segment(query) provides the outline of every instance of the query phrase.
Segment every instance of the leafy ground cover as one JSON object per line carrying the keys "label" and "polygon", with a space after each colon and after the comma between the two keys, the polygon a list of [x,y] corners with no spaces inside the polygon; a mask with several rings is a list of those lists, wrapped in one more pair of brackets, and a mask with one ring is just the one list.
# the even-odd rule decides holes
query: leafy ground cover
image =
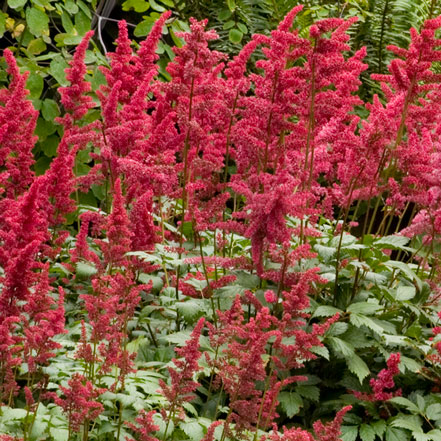
{"label": "leafy ground cover", "polygon": [[383,93],[367,103],[359,96],[360,76],[367,70],[365,47],[351,53],[349,30],[357,19],[327,18],[314,23],[307,34],[298,31],[295,20],[302,7],[293,8],[270,35],[255,34],[235,58],[210,48],[217,35],[204,21],[192,20],[166,69],[169,81],[159,74],[157,46],[170,13],[164,12],[139,47],[132,46],[125,21],[120,21],[116,49],[102,62],[102,86],[92,87],[90,81],[94,61],[88,49],[93,33],[88,31],[76,49],[59,90],[60,101],[41,108],[44,120],[51,121],[60,140],[47,170],[35,168],[38,115],[26,88],[28,73],[20,71],[11,49],[3,51],[9,86],[0,90],[0,403],[0,440],[176,440],[361,441],[441,440],[441,408],[440,245],[441,221],[440,154],[440,41],[436,37],[441,18],[427,20],[419,31],[411,29],[409,48],[390,47],[389,74],[373,75]]}

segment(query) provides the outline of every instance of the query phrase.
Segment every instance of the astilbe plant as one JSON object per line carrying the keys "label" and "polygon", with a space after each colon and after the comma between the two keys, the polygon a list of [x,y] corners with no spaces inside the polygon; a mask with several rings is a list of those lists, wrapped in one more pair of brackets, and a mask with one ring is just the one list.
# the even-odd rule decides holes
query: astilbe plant
{"label": "astilbe plant", "polygon": [[[69,435],[82,430],[84,441],[104,417],[120,440],[125,426],[140,441],[157,441],[160,417],[165,428],[161,434],[163,441],[183,435],[179,432],[189,417],[189,401],[198,409],[206,393],[206,404],[218,399],[212,422],[207,424],[204,441],[231,438],[278,441],[338,441],[341,436],[341,424],[350,407],[338,399],[339,412],[331,422],[312,421],[308,430],[290,425],[278,431],[280,393],[307,379],[328,330],[341,318],[338,313],[321,322],[310,313],[312,293],[316,300],[336,301],[327,297],[331,283],[320,276],[324,265],[310,245],[322,239],[317,221],[321,215],[339,218],[335,263],[334,297],[339,293],[342,243],[352,216],[367,210],[361,235],[372,232],[380,208],[387,212],[376,233],[389,232],[393,218],[399,216],[397,232],[407,212],[412,224],[402,232],[412,237],[422,235],[428,254],[410,257],[421,262],[414,280],[433,264],[428,277],[436,291],[436,250],[441,232],[439,177],[439,76],[431,70],[440,59],[435,31],[441,26],[441,18],[426,21],[420,33],[412,29],[409,49],[390,48],[399,57],[389,65],[390,75],[373,76],[382,83],[383,96],[366,105],[357,95],[365,48],[349,55],[348,30],[355,20],[327,19],[314,23],[307,34],[295,29],[294,20],[302,7],[296,6],[270,35],[255,35],[233,60],[209,47],[217,33],[206,28],[208,22],[193,20],[168,68],[169,82],[159,80],[156,49],[170,12],[163,13],[135,52],[124,21],[120,21],[116,48],[107,67],[101,69],[107,82],[96,93],[102,114],[91,123],[86,121],[95,104],[86,74],[86,52],[93,32],[86,33],[66,71],[68,86],[59,89],[65,114],[56,120],[63,132],[56,155],[45,175],[36,177],[31,169],[37,113],[26,96],[26,73],[21,75],[11,51],[4,51],[11,80],[9,88],[0,90],[0,258],[2,291],[0,297],[0,398],[4,404],[26,403],[27,414],[23,427],[24,439],[30,439],[41,400],[52,400],[66,415]],[[144,411],[124,401],[129,381],[143,364],[129,348],[133,326],[141,333],[146,309],[158,324],[156,330],[148,326],[152,343],[162,345],[162,333],[179,331],[193,322],[180,316],[180,306],[204,305],[210,303],[212,316],[197,321],[185,345],[178,349],[158,387],[163,400],[149,399]],[[55,338],[65,332],[65,318],[82,326],[71,360],[78,369],[54,392],[46,393],[50,371],[44,369],[63,347]],[[393,378],[399,374],[400,353],[391,353],[386,368],[370,381],[372,393],[354,392],[355,399],[379,404],[400,394]],[[96,210],[79,208],[80,194],[95,185],[107,194]],[[75,168],[79,151],[94,160],[89,174],[78,177]],[[164,286],[158,295],[151,283],[140,283],[153,272]],[[203,354],[198,341],[207,331],[213,351]],[[77,296],[82,308],[66,314],[65,304]],[[251,74],[247,64],[255,51],[263,51]],[[75,227],[67,225],[69,216],[79,220],[75,239],[69,238]],[[439,342],[435,342],[429,362],[438,363]],[[251,283],[244,291],[240,285],[244,270]],[[56,261],[69,278],[54,276]],[[400,276],[393,274],[388,290],[395,290]],[[162,253],[160,257],[151,254],[160,240]],[[222,295],[233,290],[231,307]],[[87,277],[80,277],[81,267],[91,269]],[[18,377],[25,366],[28,378]],[[168,305],[173,290],[174,305]],[[357,114],[368,114],[362,122]]]}

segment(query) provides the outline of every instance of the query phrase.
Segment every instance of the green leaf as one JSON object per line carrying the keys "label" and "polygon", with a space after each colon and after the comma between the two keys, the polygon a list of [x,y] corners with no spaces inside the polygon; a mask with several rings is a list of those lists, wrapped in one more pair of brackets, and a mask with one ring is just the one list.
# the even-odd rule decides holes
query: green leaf
{"label": "green leaf", "polygon": [[205,305],[201,301],[196,299],[194,299],[184,302],[176,302],[176,308],[179,312],[184,318],[188,322],[193,322],[200,317],[206,313]]}
{"label": "green leaf", "polygon": [[246,25],[243,23],[237,23],[237,26],[240,31],[244,34],[247,34],[248,33],[248,29]]}
{"label": "green leaf", "polygon": [[57,103],[52,99],[45,99],[42,104],[42,108],[41,110],[43,118],[48,121],[54,121],[55,119],[59,114],[59,109]]}
{"label": "green leaf", "polygon": [[77,277],[81,279],[85,279],[89,278],[98,272],[96,268],[93,264],[81,262],[77,262],[76,267],[76,273]]}
{"label": "green leaf", "polygon": [[406,237],[402,236],[395,235],[391,235],[389,236],[385,236],[379,239],[374,241],[374,245],[380,248],[393,249],[403,249],[410,239]]}
{"label": "green leaf", "polygon": [[331,359],[330,358],[329,350],[324,346],[314,346],[310,348],[310,352],[311,352],[324,358],[327,360]]}
{"label": "green leaf", "polygon": [[236,29],[231,29],[229,32],[229,38],[232,43],[239,44],[241,41],[243,37],[243,34],[240,30]]}
{"label": "green leaf", "polygon": [[417,285],[419,291],[423,290],[422,289],[422,281],[410,267],[409,265],[403,262],[390,260],[384,263],[385,266],[393,268],[398,269],[408,277],[409,279],[414,280]]}
{"label": "green leaf", "polygon": [[341,433],[342,433],[341,437],[341,441],[354,441],[357,439],[358,431],[358,426],[341,426]]}
{"label": "green leaf", "polygon": [[27,47],[27,51],[31,54],[33,55],[37,55],[46,50],[47,47],[46,44],[42,38],[38,38],[31,41],[30,41]]}
{"label": "green leaf", "polygon": [[44,81],[42,77],[38,74],[33,72],[32,71],[28,78],[26,84],[26,88],[29,90],[30,94],[30,98],[35,99],[39,98],[43,90],[44,85]]}
{"label": "green leaf", "polygon": [[362,424],[359,431],[361,440],[364,441],[374,441],[376,434],[375,430],[371,427],[371,425],[366,424]]}
{"label": "green leaf", "polygon": [[422,430],[421,425],[421,421],[417,420],[419,419],[412,418],[412,416],[400,414],[402,416],[399,416],[392,421],[391,426],[393,427],[397,427],[410,430],[410,431],[415,432],[421,432]]}
{"label": "green leaf", "polygon": [[430,439],[433,441],[441,441],[441,430],[439,429],[434,429],[426,433],[431,437]]}
{"label": "green leaf", "polygon": [[328,341],[332,349],[335,353],[336,356],[339,357],[349,358],[355,355],[353,346],[350,344],[339,338],[335,337],[328,337]]}
{"label": "green leaf", "polygon": [[30,32],[34,35],[38,37],[48,32],[49,17],[44,12],[39,9],[35,7],[31,7],[26,9],[26,19],[28,28]]}
{"label": "green leaf", "polygon": [[436,420],[441,419],[441,404],[437,403],[436,403],[428,406],[426,410],[426,415],[429,419],[434,420]]}
{"label": "green leaf", "polygon": [[26,4],[27,0],[8,0],[7,3],[9,7],[13,9],[17,9],[22,7]]}
{"label": "green leaf", "polygon": [[230,10],[226,9],[222,10],[218,13],[218,18],[220,21],[224,21],[229,19],[230,18],[232,14]]}
{"label": "green leaf", "polygon": [[65,87],[69,85],[69,83],[66,79],[65,70],[68,66],[67,62],[60,56],[56,56],[50,63],[49,69],[49,73],[54,77],[61,86]]}
{"label": "green leaf", "polygon": [[403,397],[394,397],[387,401],[401,406],[402,406],[406,407],[409,411],[415,413],[419,413],[419,408],[411,401]]}
{"label": "green leaf", "polygon": [[166,9],[162,6],[158,4],[153,0],[149,0],[150,5],[154,11],[161,12],[161,13],[165,11]]}
{"label": "green leaf", "polygon": [[349,371],[356,375],[358,378],[361,385],[363,381],[370,373],[370,371],[367,365],[363,360],[363,359],[354,353],[352,356],[347,357],[346,361],[348,366]]}
{"label": "green leaf", "polygon": [[140,13],[144,12],[148,10],[150,6],[148,2],[144,0],[126,0],[122,5],[123,12],[124,11],[128,11],[132,9],[136,12]]}
{"label": "green leaf", "polygon": [[331,260],[334,256],[336,253],[337,249],[334,247],[325,246],[320,244],[316,244],[313,248],[324,261],[327,262]]}
{"label": "green leaf", "polygon": [[319,317],[329,317],[333,316],[337,313],[343,312],[339,309],[332,306],[324,305],[317,307],[312,316],[312,318]]}
{"label": "green leaf", "polygon": [[58,136],[53,135],[49,136],[45,139],[45,140],[40,143],[41,148],[43,152],[46,156],[51,158],[56,156],[57,152],[58,145],[60,140]]}
{"label": "green leaf", "polygon": [[66,428],[54,427],[50,427],[49,430],[50,433],[53,438],[58,441],[68,441],[69,437],[69,430]]}
{"label": "green leaf", "polygon": [[196,421],[190,421],[188,422],[180,422],[179,426],[185,433],[189,438],[192,441],[200,441],[204,436],[204,431],[201,425]]}
{"label": "green leaf", "polygon": [[236,5],[235,0],[227,0],[226,2],[228,7],[231,12],[234,12],[235,8],[236,10]]}
{"label": "green leaf", "polygon": [[368,315],[374,314],[377,311],[382,308],[380,305],[374,303],[362,302],[352,303],[347,309],[347,312]]}
{"label": "green leaf", "polygon": [[78,13],[79,9],[77,4],[72,0],[65,0],[64,7],[71,15],[74,15]]}
{"label": "green leaf", "polygon": [[416,288],[413,286],[399,286],[397,289],[395,298],[399,301],[404,301],[412,299],[416,294]]}
{"label": "green leaf", "polygon": [[75,27],[80,36],[82,36],[89,30],[91,25],[91,20],[84,12],[80,11],[75,15]]}
{"label": "green leaf", "polygon": [[384,334],[384,329],[376,323],[372,319],[361,314],[352,313],[350,316],[350,322],[355,326],[358,328],[362,326],[365,326],[380,335]]}
{"label": "green leaf", "polygon": [[278,399],[282,408],[288,417],[291,418],[298,413],[303,405],[303,401],[302,397],[298,394],[294,392],[283,391],[278,394]]}
{"label": "green leaf", "polygon": [[386,441],[406,441],[410,438],[409,437],[406,432],[400,429],[393,427],[388,427],[386,430]]}
{"label": "green leaf", "polygon": [[150,20],[145,20],[143,21],[139,22],[134,31],[134,35],[137,37],[143,37],[148,35],[154,24],[154,22]]}
{"label": "green leaf", "polygon": [[383,437],[383,435],[386,429],[386,424],[384,420],[379,420],[372,423],[371,422],[371,427],[373,428],[377,436],[382,439]]}
{"label": "green leaf", "polygon": [[6,23],[7,15],[4,13],[0,11],[0,38],[2,37],[6,29]]}
{"label": "green leaf", "polygon": [[300,385],[295,388],[295,391],[303,397],[313,401],[318,402],[320,397],[320,390],[317,386],[307,385]]}

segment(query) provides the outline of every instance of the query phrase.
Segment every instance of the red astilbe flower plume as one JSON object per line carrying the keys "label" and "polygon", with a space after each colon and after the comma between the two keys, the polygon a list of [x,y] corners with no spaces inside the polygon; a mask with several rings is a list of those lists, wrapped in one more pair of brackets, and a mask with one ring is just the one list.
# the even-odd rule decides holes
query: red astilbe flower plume
{"label": "red astilbe flower plume", "polygon": [[40,280],[28,298],[26,303],[23,308],[26,316],[22,318],[24,330],[23,355],[24,360],[28,365],[29,372],[34,373],[37,369],[37,365],[44,366],[48,364],[49,359],[55,356],[54,350],[61,348],[62,345],[54,341],[54,337],[60,334],[66,333],[65,327],[64,304],[64,290],[59,286],[59,296],[57,304],[51,295],[52,290],[49,284],[48,264],[43,269],[39,276]]}
{"label": "red astilbe flower plume", "polygon": [[10,88],[0,90],[0,170],[0,195],[4,192],[6,197],[16,198],[23,193],[34,180],[34,172],[30,169],[34,162],[32,151],[37,139],[34,133],[38,116],[38,112],[34,108],[30,100],[26,99],[28,92],[25,88],[28,72],[21,76],[15,59],[10,49],[5,49],[3,53],[8,65],[7,73],[11,76]]}
{"label": "red astilbe flower plume", "polygon": [[[101,371],[107,373],[114,365],[120,369],[120,380],[124,382],[124,376],[133,370],[133,358],[124,347],[124,342],[128,338],[127,323],[133,317],[135,309],[140,302],[140,290],[150,291],[152,285],[136,285],[133,272],[127,269],[124,274],[118,273],[111,275],[102,275],[92,280],[93,293],[80,295],[84,303],[92,330],[90,338],[90,342],[98,346],[98,352],[101,358]],[[81,346],[76,358],[89,356],[85,337],[82,337]]]}
{"label": "red astilbe flower plume", "polygon": [[113,200],[112,211],[106,220],[105,225],[105,229],[107,233],[108,242],[97,240],[103,252],[105,262],[111,266],[113,265],[118,266],[123,265],[126,261],[125,254],[131,250],[131,241],[132,233],[129,228],[130,223],[125,206],[125,199],[122,193],[120,179],[118,178],[114,184],[113,193]]}
{"label": "red astilbe flower plume", "polygon": [[333,421],[329,422],[324,425],[321,421],[318,421],[313,424],[314,430],[316,434],[316,441],[341,441],[341,427],[343,420],[345,414],[353,408],[350,405],[346,406],[339,411]]}
{"label": "red astilbe flower plume", "polygon": [[352,393],[358,398],[362,400],[374,402],[377,401],[386,401],[396,396],[401,396],[401,389],[394,391],[386,391],[395,387],[394,377],[399,374],[400,353],[392,353],[387,361],[387,368],[380,371],[376,379],[372,378],[370,381],[370,385],[373,391],[373,392],[369,394],[356,391]]}
{"label": "red astilbe flower plume", "polygon": [[[383,193],[387,196],[388,212],[400,214],[407,201],[415,202],[425,208],[429,206],[427,198],[428,191],[432,186],[430,176],[436,162],[432,157],[439,154],[440,130],[439,132],[441,96],[441,75],[434,73],[434,62],[441,60],[441,51],[436,49],[441,43],[435,36],[435,32],[441,25],[441,17],[424,22],[420,34],[415,29],[411,29],[411,41],[408,49],[388,46],[398,57],[390,62],[388,75],[375,74],[371,78],[380,81],[386,101],[384,106],[376,96],[372,104],[365,104],[370,114],[360,130],[359,152],[346,157],[352,157],[345,167],[351,179],[357,182],[354,198],[367,199]],[[350,167],[358,170],[351,174]]]}
{"label": "red astilbe flower plume", "polygon": [[180,409],[184,402],[191,401],[194,397],[193,393],[200,384],[194,380],[194,376],[200,369],[198,362],[201,355],[199,348],[199,341],[203,327],[206,319],[201,318],[196,325],[191,334],[191,337],[182,348],[176,348],[175,351],[181,358],[172,360],[175,366],[168,368],[170,376],[170,385],[167,385],[162,379],[160,380],[161,392],[169,402],[168,408],[169,412],[168,419],[172,418]]}
{"label": "red astilbe flower plume", "polygon": [[[159,441],[157,438],[151,435],[153,431],[154,432],[159,430],[159,426],[153,423],[153,416],[157,413],[154,411],[147,412],[142,409],[135,421],[137,425],[126,421],[125,425],[134,431],[137,435],[140,441]],[[135,440],[126,436],[126,441],[133,441]]]}
{"label": "red astilbe flower plume", "polygon": [[68,418],[69,422],[69,428],[74,432],[79,432],[82,424],[86,421],[92,421],[98,417],[104,410],[103,405],[95,399],[105,391],[104,389],[96,388],[81,374],[75,373],[72,378],[68,381],[68,387],[60,386],[59,388],[64,398],[59,397],[55,392],[47,392],[46,396],[53,399],[56,404],[61,407]]}
{"label": "red astilbe flower plume", "polygon": [[15,369],[22,363],[21,354],[22,350],[21,339],[14,331],[20,318],[16,316],[11,316],[4,319],[0,319],[0,403],[3,403],[8,400],[10,396],[14,396],[18,391],[18,386],[15,380]]}
{"label": "red astilbe flower plume", "polygon": [[92,98],[85,94],[91,90],[91,84],[83,79],[86,73],[86,66],[84,62],[87,48],[90,40],[94,33],[93,31],[88,31],[84,36],[81,42],[76,48],[73,59],[69,63],[70,67],[66,69],[66,78],[71,84],[66,87],[60,87],[58,90],[61,96],[61,102],[68,113],[61,119],[65,127],[71,127],[74,122],[82,119],[90,108],[94,106]]}
{"label": "red astilbe flower plume", "polygon": [[130,227],[132,234],[132,250],[150,250],[154,249],[155,243],[159,240],[157,235],[158,229],[154,224],[152,215],[153,211],[152,195],[152,191],[147,191],[136,200],[130,213]]}
{"label": "red astilbe flower plume", "polygon": [[75,190],[75,177],[73,172],[76,154],[79,146],[75,146],[70,150],[65,136],[64,135],[57,149],[57,155],[52,161],[49,169],[45,174],[47,189],[47,193],[51,204],[48,208],[48,217],[50,226],[54,226],[62,224],[66,221],[66,215],[75,211],[76,206],[75,201],[70,197]]}
{"label": "red astilbe flower plume", "polygon": [[3,215],[0,221],[0,265],[4,270],[3,282],[4,287],[0,295],[0,318],[19,314],[20,309],[18,302],[26,301],[31,287],[35,282],[37,276],[34,270],[40,268],[41,264],[36,259],[37,253],[48,251],[44,245],[49,238],[46,216],[42,208],[44,202],[45,194],[41,190],[43,186],[44,177],[39,177],[34,181],[29,190],[16,201],[9,199],[5,199],[0,203],[0,207],[3,211]]}
{"label": "red astilbe flower plume", "polygon": [[282,433],[274,431],[271,433],[267,439],[270,441],[315,441],[312,435],[307,431],[300,428],[288,428],[284,427]]}

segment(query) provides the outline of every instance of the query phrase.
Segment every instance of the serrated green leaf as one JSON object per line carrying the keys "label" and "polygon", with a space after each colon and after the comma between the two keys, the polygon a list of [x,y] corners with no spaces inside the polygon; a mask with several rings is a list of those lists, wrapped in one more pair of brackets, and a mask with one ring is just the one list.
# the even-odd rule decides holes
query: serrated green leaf
{"label": "serrated green leaf", "polygon": [[76,273],[77,277],[81,279],[85,279],[89,278],[98,272],[96,268],[93,264],[81,262],[77,262],[76,267]]}
{"label": "serrated green leaf", "polygon": [[50,433],[53,438],[58,441],[68,441],[69,437],[69,432],[68,428],[52,427],[50,427],[49,430]]}
{"label": "serrated green leaf", "polygon": [[360,427],[359,431],[360,437],[362,441],[374,441],[376,434],[375,430],[371,427],[371,425],[366,424],[362,424]]}
{"label": "serrated green leaf", "polygon": [[441,430],[439,429],[434,429],[426,433],[431,437],[430,439],[433,441],[441,441]]}
{"label": "serrated green leaf", "polygon": [[387,401],[401,406],[402,406],[406,407],[409,411],[415,413],[419,413],[419,411],[418,406],[417,406],[411,401],[406,398],[402,397],[394,397]]}
{"label": "serrated green leaf", "polygon": [[387,427],[386,432],[386,441],[406,441],[410,438],[409,437],[406,432],[398,428],[392,427]]}
{"label": "serrated green leaf", "polygon": [[296,392],[303,397],[313,401],[318,402],[320,397],[320,390],[317,386],[309,385],[298,385],[295,389]]}
{"label": "serrated green leaf", "polygon": [[310,352],[311,352],[324,358],[327,360],[331,359],[330,358],[329,350],[324,346],[314,346],[310,348]]}
{"label": "serrated green leaf", "polygon": [[397,289],[395,298],[399,301],[406,301],[412,299],[416,294],[416,288],[413,286],[399,286]]}
{"label": "serrated green leaf", "polygon": [[33,6],[26,9],[26,20],[29,31],[34,35],[38,37],[48,32],[49,17],[46,13],[37,8]]}
{"label": "serrated green leaf", "polygon": [[334,247],[325,246],[320,244],[316,244],[313,248],[318,254],[326,262],[330,261],[335,255],[337,251],[338,250]]}
{"label": "serrated green leaf", "polygon": [[354,353],[346,359],[349,371],[356,375],[359,380],[360,384],[363,382],[364,378],[366,378],[370,373],[370,371],[367,365],[362,358],[357,355]]}
{"label": "serrated green leaf", "polygon": [[437,403],[436,403],[428,406],[425,412],[427,417],[432,420],[436,420],[441,419],[441,404]]}
{"label": "serrated green leaf", "polygon": [[186,321],[191,322],[195,321],[198,318],[206,313],[206,311],[203,302],[194,299],[184,302],[176,302],[176,308]]}
{"label": "serrated green leaf", "polygon": [[378,247],[378,248],[397,249],[403,249],[404,246],[408,243],[410,239],[406,237],[402,236],[395,235],[391,235],[389,236],[385,236],[379,239],[374,241],[374,245]]}
{"label": "serrated green leaf", "polygon": [[421,432],[421,422],[415,421],[415,419],[408,416],[407,415],[405,416],[401,414],[403,416],[400,416],[394,419],[391,424],[392,427],[397,427],[407,429],[413,432],[415,431],[417,432]]}
{"label": "serrated green leaf", "polygon": [[422,282],[421,280],[416,274],[409,266],[409,265],[403,262],[390,260],[382,264],[388,267],[398,269],[403,273],[411,280],[415,281],[420,292],[422,289]]}
{"label": "serrated green leaf", "polygon": [[282,408],[288,417],[291,418],[298,413],[303,405],[303,400],[301,396],[297,393],[293,392],[284,391],[279,393],[278,399]]}
{"label": "serrated green leaf", "polygon": [[337,313],[343,312],[339,309],[332,306],[324,305],[317,307],[312,316],[312,318],[319,317],[329,317],[333,316]]}
{"label": "serrated green leaf", "polygon": [[363,302],[352,303],[347,309],[347,312],[360,314],[369,315],[373,314],[380,309],[381,309],[381,306],[377,304],[373,303]]}
{"label": "serrated green leaf", "polygon": [[328,337],[327,340],[329,343],[336,356],[339,357],[349,358],[355,355],[353,346],[350,344],[339,338],[335,337]]}
{"label": "serrated green leaf", "polygon": [[341,441],[354,441],[357,439],[358,431],[358,426],[341,426],[341,438],[340,436]]}
{"label": "serrated green leaf", "polygon": [[379,420],[372,423],[371,422],[371,426],[375,432],[378,437],[382,439],[383,437],[383,435],[386,429],[386,424],[384,420]]}
{"label": "serrated green leaf", "polygon": [[179,426],[189,438],[192,441],[200,441],[204,436],[204,431],[201,425],[196,421],[190,421],[186,422],[180,422]]}
{"label": "serrated green leaf", "polygon": [[350,316],[350,323],[351,323],[358,328],[362,326],[365,326],[380,335],[382,335],[384,331],[384,329],[376,323],[370,318],[363,315],[362,314],[352,313]]}

